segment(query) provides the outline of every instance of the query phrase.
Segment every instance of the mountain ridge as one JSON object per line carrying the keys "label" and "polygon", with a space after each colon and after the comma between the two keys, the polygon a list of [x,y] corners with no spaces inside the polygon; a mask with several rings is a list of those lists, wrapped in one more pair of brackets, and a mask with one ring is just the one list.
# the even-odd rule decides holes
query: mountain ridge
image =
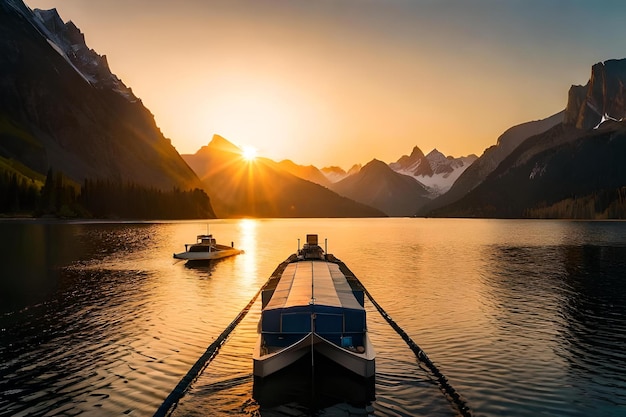
{"label": "mountain ridge", "polygon": [[526,138],[473,188],[453,201],[435,208],[429,207],[425,214],[430,216],[477,217],[543,217],[600,219],[626,217],[626,173],[624,157],[626,153],[626,122],[622,121],[626,115],[625,101],[626,97],[626,59],[605,61],[593,65],[589,82],[584,86],[572,86],[568,93],[568,100],[562,121],[544,132]]}
{"label": "mountain ridge", "polygon": [[[74,24],[64,24],[56,11],[32,11],[21,1],[11,0],[0,3],[0,135],[0,158],[6,161],[15,160],[44,176],[49,169],[61,170],[71,179],[79,183],[88,178],[105,178],[115,181],[130,181],[141,185],[166,189],[177,187],[184,189],[201,187],[199,179],[182,159],[169,140],[163,136],[152,114],[109,69],[106,60],[87,47],[82,34]],[[59,29],[53,36],[50,29]],[[64,48],[74,54],[67,55]],[[49,38],[56,38],[59,45]]]}
{"label": "mountain ridge", "polygon": [[449,190],[463,172],[471,166],[478,157],[473,154],[466,156],[458,157],[446,156],[435,148],[426,155],[415,145],[410,156],[404,155],[394,163],[388,164],[392,169],[401,174],[411,176],[427,188],[431,199],[443,194]]}
{"label": "mountain ridge", "polygon": [[522,143],[529,138],[533,136],[541,133],[557,125],[562,122],[564,115],[564,110],[544,119],[522,123],[509,128],[499,136],[495,144],[485,150],[482,155],[473,162],[456,180],[448,191],[425,205],[418,214],[423,215],[446,205],[451,204],[460,199],[467,194],[487,178],[490,173],[494,171],[507,156]]}
{"label": "mountain ridge", "polygon": [[[433,216],[521,218],[526,217],[543,217],[541,209],[553,207],[563,201],[586,197],[600,191],[617,191],[626,184],[626,171],[618,158],[626,153],[626,124],[590,131],[582,131],[564,124],[558,125],[546,132],[530,139],[514,151],[487,179],[461,200],[430,213]],[[583,218],[597,218],[594,213],[587,213]],[[606,162],[602,164],[595,163],[600,159]],[[610,202],[601,211],[606,210]],[[573,213],[569,213],[567,217],[572,217]],[[598,187],[598,181],[603,185]]]}
{"label": "mountain ridge", "polygon": [[412,216],[427,199],[428,191],[425,187],[412,177],[395,172],[385,163],[377,159],[373,159],[356,173],[343,179],[337,183],[331,184],[330,188],[340,194],[365,204],[375,207],[390,216]]}
{"label": "mountain ridge", "polygon": [[[214,193],[224,213],[237,216],[245,215],[303,217],[406,215],[445,215],[538,216],[576,211],[583,204],[578,199],[583,195],[586,213],[592,201],[599,207],[596,216],[619,213],[619,203],[602,201],[619,198],[624,181],[617,157],[623,150],[626,109],[626,59],[613,59],[593,64],[587,84],[570,86],[565,109],[551,116],[508,128],[481,156],[453,158],[434,149],[426,155],[415,145],[410,153],[389,164],[374,159],[364,166],[356,165],[347,172],[337,167],[318,168],[298,165],[289,160],[277,162],[264,158],[245,164],[240,157],[241,149],[218,135],[193,155],[181,156],[159,129],[154,116],[122,81],[111,70],[106,58],[88,47],[84,35],[72,21],[64,23],[56,10],[32,10],[19,0],[4,0],[0,6],[0,174],[18,175],[14,181],[41,183],[53,169],[78,184],[89,179],[101,184],[126,182],[159,189],[180,189],[203,188]],[[583,149],[596,160],[579,152]],[[574,159],[580,166],[571,165]]]}
{"label": "mountain ridge", "polygon": [[321,217],[385,217],[384,212],[339,195],[320,185],[296,176],[282,168],[281,164],[266,158],[256,158],[252,161],[245,161],[241,154],[233,151],[238,148],[220,136],[215,135],[209,144],[203,147],[194,154],[181,155],[198,175],[211,196],[215,210],[220,217]]}

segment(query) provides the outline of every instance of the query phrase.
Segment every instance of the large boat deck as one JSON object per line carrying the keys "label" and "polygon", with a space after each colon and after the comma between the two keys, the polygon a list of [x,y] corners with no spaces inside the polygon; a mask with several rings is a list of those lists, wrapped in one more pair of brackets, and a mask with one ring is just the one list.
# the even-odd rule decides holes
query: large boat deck
{"label": "large boat deck", "polygon": [[363,377],[373,376],[375,369],[375,352],[367,334],[366,312],[364,306],[364,290],[352,272],[342,261],[324,252],[317,243],[317,235],[307,235],[307,245],[279,265],[268,280],[262,292],[262,312],[258,330],[259,338],[254,355],[254,372],[256,376],[267,376],[291,364],[308,352],[315,352],[331,359],[346,368]]}

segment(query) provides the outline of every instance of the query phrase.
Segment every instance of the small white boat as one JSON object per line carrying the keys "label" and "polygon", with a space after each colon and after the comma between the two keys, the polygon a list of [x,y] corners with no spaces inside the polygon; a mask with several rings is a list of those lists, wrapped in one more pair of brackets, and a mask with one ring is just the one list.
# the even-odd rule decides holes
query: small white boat
{"label": "small white boat", "polygon": [[346,369],[362,377],[368,378],[375,375],[375,353],[367,332],[363,290],[345,264],[330,254],[326,254],[318,244],[318,235],[307,235],[307,242],[302,249],[279,265],[262,294],[262,311],[259,326],[259,337],[253,353],[253,372],[255,376],[266,377],[288,366],[310,352],[312,365],[316,354],[321,354]]}
{"label": "small white boat", "polygon": [[195,261],[201,261],[219,259],[243,253],[243,250],[235,249],[233,243],[229,246],[218,244],[211,234],[203,234],[197,236],[197,241],[193,244],[185,244],[185,252],[176,253],[172,256],[176,259]]}

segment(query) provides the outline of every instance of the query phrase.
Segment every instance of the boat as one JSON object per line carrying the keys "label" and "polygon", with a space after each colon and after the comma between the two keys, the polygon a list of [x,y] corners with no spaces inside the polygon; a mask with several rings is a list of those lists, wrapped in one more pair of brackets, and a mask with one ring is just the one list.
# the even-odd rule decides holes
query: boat
{"label": "boat", "polygon": [[192,261],[204,261],[218,259],[236,255],[243,253],[243,250],[234,248],[234,244],[233,243],[229,246],[218,244],[212,234],[202,234],[197,236],[196,244],[185,244],[185,252],[176,253],[172,256],[177,259]]}
{"label": "boat", "polygon": [[[271,413],[272,409],[280,408],[278,415],[348,415],[344,412],[336,413],[348,405],[355,412],[349,415],[371,415],[366,412],[366,408],[376,399],[375,392],[375,377],[364,378],[337,365],[331,360],[321,355],[315,357],[315,370],[311,365],[311,359],[305,355],[289,366],[267,377],[254,377],[252,395],[253,399],[264,409]],[[308,409],[308,413],[303,413],[304,409]],[[289,410],[294,410],[293,414],[289,414]]]}
{"label": "boat", "polygon": [[364,291],[358,280],[345,264],[331,254],[327,254],[318,244],[318,235],[308,234],[304,246],[277,267],[262,292],[262,309],[258,329],[259,334],[253,353],[253,375],[263,378],[282,370],[310,353],[311,367],[315,367],[315,357],[319,354],[357,375],[366,379],[375,375],[375,350],[368,336],[364,300]]}

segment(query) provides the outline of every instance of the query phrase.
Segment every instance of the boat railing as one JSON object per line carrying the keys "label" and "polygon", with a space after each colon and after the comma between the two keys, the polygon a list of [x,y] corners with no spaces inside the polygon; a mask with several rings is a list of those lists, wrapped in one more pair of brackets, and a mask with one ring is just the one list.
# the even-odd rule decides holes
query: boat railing
{"label": "boat railing", "polygon": [[[364,333],[360,332],[313,332],[337,346],[348,349],[365,344],[364,343]],[[264,343],[268,346],[287,346],[307,335],[312,333],[309,331],[296,331],[288,332],[266,331],[262,331]]]}

